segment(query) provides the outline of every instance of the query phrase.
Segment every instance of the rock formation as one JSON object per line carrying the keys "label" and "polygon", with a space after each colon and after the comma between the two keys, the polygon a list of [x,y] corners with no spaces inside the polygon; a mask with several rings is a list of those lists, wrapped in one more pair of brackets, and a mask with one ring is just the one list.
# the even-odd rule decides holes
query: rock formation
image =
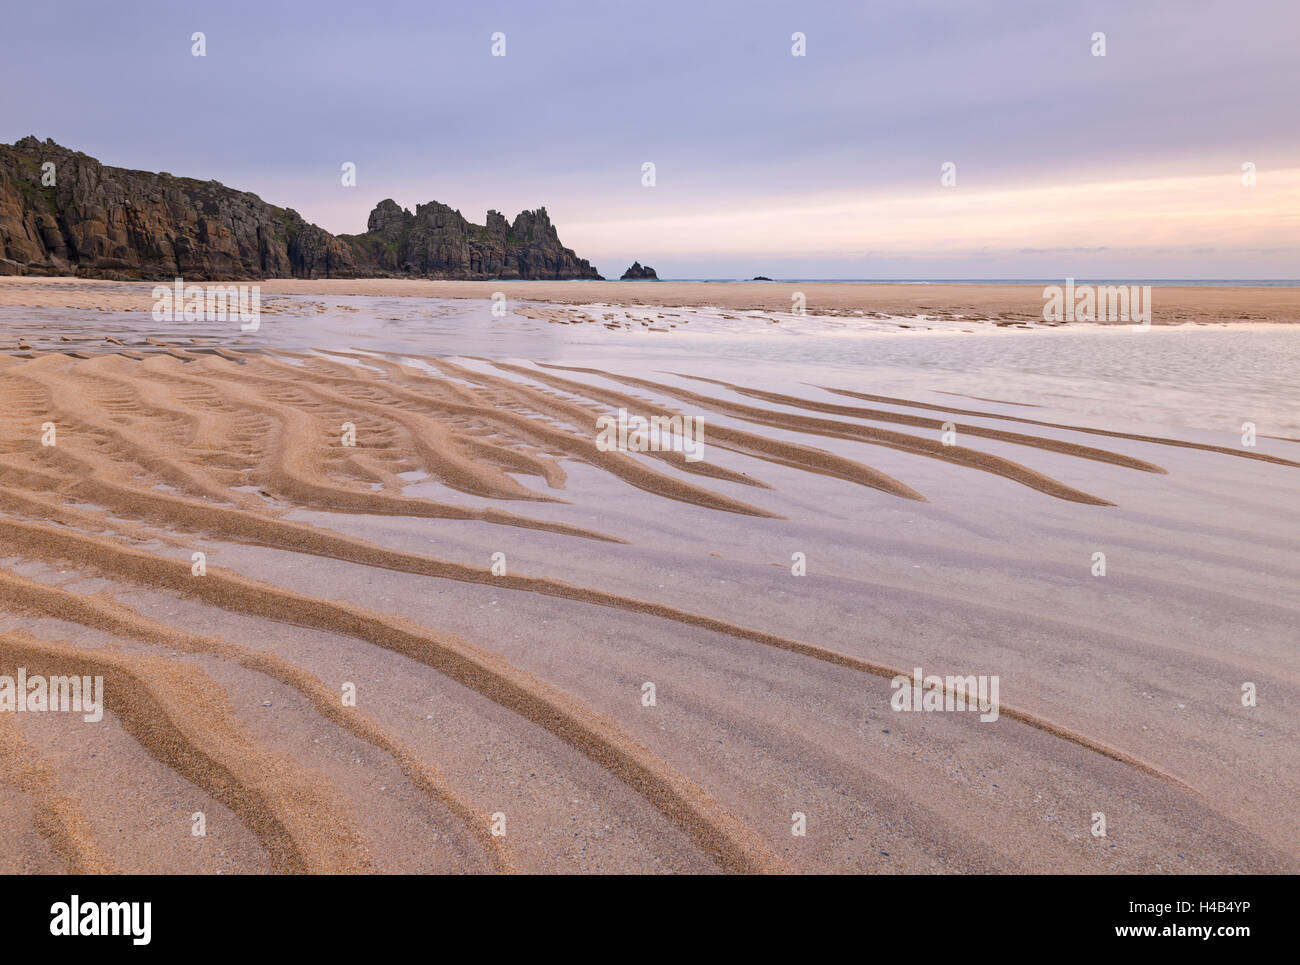
{"label": "rock formation", "polygon": [[417,206],[414,214],[386,198],[370,214],[366,234],[339,236],[353,248],[358,264],[375,267],[377,273],[453,279],[602,279],[594,267],[561,244],[545,208],[521,212],[511,224],[497,211],[489,210],[484,227],[467,221],[460,212],[435,201]]}
{"label": "rock formation", "polygon": [[656,270],[649,266],[643,266],[638,262],[635,261],[623,274],[620,280],[658,280]]}
{"label": "rock formation", "polygon": [[199,280],[262,277],[338,277],[357,274],[351,250],[327,232],[304,221],[296,212],[269,205],[253,194],[236,191],[221,184],[105,166],[89,156],[29,136],[11,146],[0,144],[0,271],[12,274],[78,274],[98,277],[160,279],[180,276]]}
{"label": "rock formation", "polygon": [[544,208],[520,213],[511,224],[495,211],[488,212],[486,227],[469,223],[455,210],[436,202],[418,206],[414,215],[387,199],[372,211],[366,234],[336,237],[305,220],[295,211],[270,205],[251,193],[237,191],[219,183],[105,166],[86,155],[29,136],[11,145],[0,145],[0,274],[65,274],[122,279],[170,279],[178,276],[199,281],[286,277],[363,277],[397,275],[450,279],[601,279],[594,267],[561,244]]}

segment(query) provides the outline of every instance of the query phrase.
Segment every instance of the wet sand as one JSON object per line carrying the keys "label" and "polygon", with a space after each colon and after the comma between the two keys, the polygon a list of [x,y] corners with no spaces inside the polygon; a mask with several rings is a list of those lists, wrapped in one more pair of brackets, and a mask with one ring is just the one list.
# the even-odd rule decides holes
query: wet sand
{"label": "wet sand", "polygon": [[[348,347],[331,338],[303,350],[277,343],[274,313],[259,341],[226,328],[183,339],[133,324],[90,333],[92,310],[142,311],[118,285],[22,279],[0,287],[5,299],[100,299],[62,320],[32,315],[29,348],[5,345],[0,379],[0,673],[102,674],[108,711],[96,725],[69,714],[0,714],[2,870],[241,872],[1294,872],[1300,869],[1300,659],[1295,644],[1300,553],[1294,507],[1300,444],[1267,439],[1245,448],[1227,432],[1118,424],[989,389],[975,394],[937,373],[905,394],[828,368],[810,382],[770,362],[712,364],[684,340],[676,366],[619,355],[623,333],[592,327],[613,349],[531,357],[485,348],[449,356],[428,336],[399,351],[365,344],[392,306],[376,303]],[[704,416],[706,454],[606,452],[595,446],[595,420],[622,407],[646,415]],[[1000,714],[891,711],[891,677],[928,673],[1000,677]],[[1255,288],[1250,313],[1285,312],[1289,294]],[[281,284],[344,297],[371,282]],[[1252,708],[1239,699],[1247,681],[1260,695]]]}

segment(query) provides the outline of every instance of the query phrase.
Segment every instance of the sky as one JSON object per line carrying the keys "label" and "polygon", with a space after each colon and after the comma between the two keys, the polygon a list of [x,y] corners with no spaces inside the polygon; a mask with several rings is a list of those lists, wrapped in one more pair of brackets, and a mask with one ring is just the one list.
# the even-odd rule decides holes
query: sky
{"label": "sky", "polygon": [[[547,207],[564,243],[612,277],[636,259],[674,278],[1300,278],[1300,0],[956,0],[568,2],[387,2],[383,0],[91,2],[9,4],[0,45],[0,142],[35,134],[115,165],[220,181],[290,208],[335,233],[363,231],[373,205],[389,197],[406,207],[437,199],[481,224],[487,211]],[[344,163],[356,164],[356,186],[341,183]],[[493,34],[505,34],[505,56],[493,56]],[[193,33],[204,34],[205,56],[193,56]],[[644,185],[644,164],[654,164],[654,186]]]}

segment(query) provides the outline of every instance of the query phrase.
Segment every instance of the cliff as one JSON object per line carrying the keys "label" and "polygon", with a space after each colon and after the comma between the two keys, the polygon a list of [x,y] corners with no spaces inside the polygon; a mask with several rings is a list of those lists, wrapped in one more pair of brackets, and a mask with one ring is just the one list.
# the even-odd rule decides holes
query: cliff
{"label": "cliff", "polygon": [[[387,199],[371,213],[366,234],[335,237],[297,214],[218,183],[113,167],[50,142],[27,137],[11,145],[0,145],[0,274],[63,274],[122,279],[170,279],[178,276],[198,281],[289,277],[306,278],[404,275],[445,279],[600,279],[594,267],[561,244],[544,208],[520,213],[511,225],[497,212],[489,211],[486,226],[473,225],[452,209],[436,202],[418,206],[414,215]],[[53,184],[47,182],[48,164],[53,164]]]}
{"label": "cliff", "polygon": [[[181,276],[198,280],[261,277],[343,277],[357,274],[350,248],[293,211],[269,205],[255,195],[230,189],[219,183],[105,166],[84,154],[30,136],[0,149],[0,273],[75,274],[97,277],[159,279]],[[43,164],[53,163],[54,185],[42,185]]]}

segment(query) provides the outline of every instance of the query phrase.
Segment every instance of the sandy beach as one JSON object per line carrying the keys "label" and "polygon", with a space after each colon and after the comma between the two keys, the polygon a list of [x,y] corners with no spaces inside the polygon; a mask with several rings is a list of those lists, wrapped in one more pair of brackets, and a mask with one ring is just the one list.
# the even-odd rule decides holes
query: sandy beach
{"label": "sandy beach", "polygon": [[[148,283],[0,278],[0,673],[103,676],[106,710],[97,724],[65,713],[0,714],[0,866],[4,872],[907,872],[1294,873],[1300,869],[1300,654],[1296,653],[1300,436],[1288,380],[1300,335],[1297,288],[1156,288],[1154,324],[1190,327],[1150,333],[1004,328],[1041,317],[1041,287],[535,282],[265,281],[262,326],[153,321]],[[704,456],[602,449],[596,420],[618,413],[703,419]],[[997,677],[998,713],[896,711],[893,680],[923,674]],[[1239,371],[1261,355],[1274,363],[1250,391]],[[1247,339],[1245,363],[1223,349],[1228,334]],[[792,290],[804,291],[810,318],[790,316]],[[504,318],[490,312],[494,291],[508,296]]]}
{"label": "sandy beach", "polygon": [[[1044,308],[1043,285],[981,284],[925,284],[782,282],[713,283],[709,282],[463,281],[375,278],[369,279],[269,279],[257,283],[267,295],[336,297],[355,296],[490,300],[499,291],[513,302],[542,302],[563,305],[605,304],[626,306],[713,307],[738,311],[791,312],[793,294],[803,293],[808,315],[849,315],[860,312],[880,315],[1041,322]],[[1292,287],[1216,286],[1167,286],[1154,287],[1152,324],[1248,322],[1300,323],[1300,289]],[[114,282],[70,277],[0,277],[0,306],[61,307],[125,311],[150,309],[149,284],[126,286]]]}

